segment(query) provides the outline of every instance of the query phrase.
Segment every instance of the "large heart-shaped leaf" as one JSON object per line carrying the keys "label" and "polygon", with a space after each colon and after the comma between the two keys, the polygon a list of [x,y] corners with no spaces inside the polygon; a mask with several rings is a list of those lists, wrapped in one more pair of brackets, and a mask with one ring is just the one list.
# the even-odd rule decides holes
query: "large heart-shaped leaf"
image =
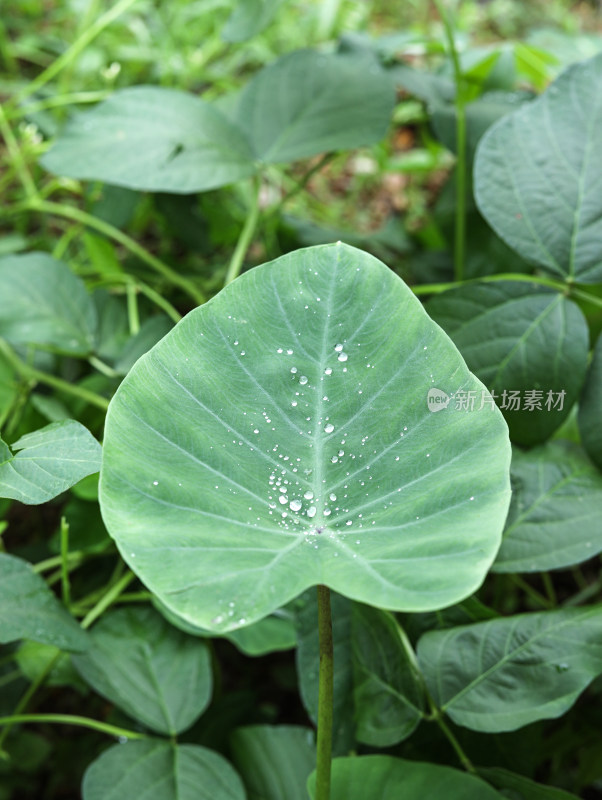
{"label": "large heart-shaped leaf", "polygon": [[500,618],[478,624],[425,634],[418,643],[418,658],[430,692],[440,708],[458,724],[482,732],[497,732],[513,730],[537,720],[558,717],[571,707],[579,695],[593,679],[602,673],[602,604],[591,608],[568,609]]}
{"label": "large heart-shaped leaf", "polygon": [[82,785],[82,800],[130,800],[135,797],[147,800],[246,800],[245,791],[239,777],[223,757],[212,751],[199,746],[187,744],[182,745],[160,740],[144,740],[115,745],[104,752],[87,768]]}
{"label": "large heart-shaped leaf", "polygon": [[[511,438],[519,444],[531,445],[545,440],[561,425],[579,395],[586,374],[589,339],[587,322],[577,305],[552,289],[523,282],[500,280],[458,287],[433,298],[427,305],[428,311],[452,338],[471,369],[486,385],[495,398],[509,425]],[[475,400],[479,406],[483,399],[478,396]]]}
{"label": "large heart-shaped leaf", "polygon": [[599,243],[602,233],[602,200],[599,165],[602,160],[602,95],[598,89],[602,80],[602,53],[589,60],[569,67],[541,97],[502,119],[485,134],[478,147],[475,165],[475,194],[480,210],[498,234],[524,257],[569,280],[587,283],[602,281],[602,259]]}
{"label": "large heart-shaped leaf", "polygon": [[95,306],[82,281],[74,275],[66,264],[45,253],[38,252],[21,255],[14,255],[0,259],[0,336],[15,344],[31,344],[73,355],[86,355],[93,349],[97,322]]}
{"label": "large heart-shaped leaf", "polygon": [[581,438],[584,447],[593,461],[602,471],[602,415],[599,411],[602,407],[602,333],[598,338],[593,354],[579,406],[578,421]]}
{"label": "large heart-shaped leaf", "polygon": [[32,566],[23,560],[0,552],[0,607],[3,611],[0,615],[0,642],[5,643],[23,639],[28,639],[45,644],[52,645],[64,650],[82,651],[87,647],[87,638],[85,633],[60,603],[41,577],[34,572]]}
{"label": "large heart-shaped leaf", "polygon": [[391,80],[373,59],[344,55],[329,55],[309,50],[302,50],[286,55],[257,74],[243,90],[237,103],[236,115],[240,127],[246,130],[258,158],[265,163],[289,162],[327,151],[348,149],[375,143],[385,136],[393,110],[395,96]]}
{"label": "large heart-shaped leaf", "polygon": [[207,190],[234,182],[254,173],[253,156],[248,142],[242,131],[211,104],[184,92],[158,87],[140,86],[120,90],[92,110],[73,117],[49,151],[42,157],[41,162],[52,173],[82,179],[92,179],[140,190],[185,193]]}
{"label": "large heart-shaped leaf", "polygon": [[562,441],[552,441],[542,447],[526,452],[514,450],[511,468],[513,495],[501,547],[493,567],[495,572],[532,572],[566,567],[591,558],[602,550],[602,476],[577,445]]}
{"label": "large heart-shaped leaf", "polygon": [[134,366],[114,396],[107,416],[100,494],[103,517],[125,560],[170,609],[194,624],[222,631],[258,620],[313,585],[322,583],[353,599],[393,609],[430,610],[461,600],[479,586],[497,551],[509,501],[509,444],[505,424],[496,408],[473,413],[430,412],[426,396],[452,390],[483,391],[483,386],[468,370],[451,341],[427,315],[408,287],[380,262],[356,249],[337,244],[300,250],[245,274],[205,305],[192,312]]}
{"label": "large heart-shaped leaf", "polygon": [[86,681],[98,692],[116,704],[131,716],[158,732],[174,735],[190,727],[210,702],[212,681],[209,652],[205,642],[174,629],[153,608],[119,609],[103,617],[90,632],[90,646],[86,653],[73,658],[74,664]]}
{"label": "large heart-shaped leaf", "polygon": [[47,502],[68,489],[85,477],[99,471],[101,460],[101,447],[88,430],[76,420],[69,420],[52,423],[39,430],[26,434],[12,445],[12,451],[0,438],[0,497],[6,497],[31,505]]}

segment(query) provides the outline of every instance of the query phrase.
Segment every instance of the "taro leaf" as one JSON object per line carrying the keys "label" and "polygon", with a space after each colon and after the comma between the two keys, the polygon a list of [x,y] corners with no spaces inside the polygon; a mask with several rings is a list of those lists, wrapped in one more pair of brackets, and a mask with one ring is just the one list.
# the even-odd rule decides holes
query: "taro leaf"
{"label": "taro leaf", "polygon": [[117,744],[107,750],[90,765],[84,775],[82,786],[82,800],[130,800],[136,798],[147,800],[246,800],[245,792],[239,777],[223,757],[212,751],[199,746],[187,744],[182,745],[160,740],[143,740]]}
{"label": "taro leaf", "polygon": [[41,159],[42,165],[53,173],[80,179],[91,179],[145,191],[165,191],[185,194],[223,186],[253,174],[255,168],[248,142],[243,133],[210,104],[190,94],[167,88],[140,86],[120,90],[90,111],[78,114],[67,125],[55,143]]}
{"label": "taro leaf", "polygon": [[34,572],[30,564],[18,558],[0,552],[0,643],[6,643],[22,639],[27,639],[54,646],[62,650],[81,651],[87,647],[87,638],[84,632],[60,603],[41,577]]}
{"label": "taro leaf", "polygon": [[339,243],[297,251],[245,274],[205,305],[193,311],[134,366],[114,396],[107,416],[100,493],[102,515],[126,562],[172,611],[198,626],[222,632],[254,622],[320,582],[355,600],[398,610],[432,610],[459,601],[478,588],[497,551],[509,502],[509,446],[505,424],[495,408],[481,413],[431,413],[426,401],[429,389],[479,391],[484,387],[468,370],[451,341],[429,317],[403,281],[373,257]]}
{"label": "taro leaf", "polygon": [[602,235],[602,198],[598,165],[602,160],[602,93],[598,90],[602,79],[602,53],[589,60],[569,67],[540,98],[520,108],[494,125],[480,142],[475,163],[475,192],[479,208],[496,232],[526,259],[535,262],[554,274],[584,283],[602,282],[602,257],[599,246]]}
{"label": "taro leaf", "polygon": [[[500,280],[492,282],[462,286],[435,297],[427,305],[428,312],[450,336],[466,360],[468,366],[496,396],[496,401],[508,422],[511,438],[519,444],[530,445],[546,440],[567,417],[581,389],[586,373],[589,335],[586,320],[577,305],[552,289],[524,282]],[[480,395],[473,399],[478,408],[483,399]]]}
{"label": "taro leaf", "polygon": [[356,737],[360,742],[377,747],[387,747],[397,743],[410,736],[421,720],[425,704],[421,678],[410,646],[394,617],[387,612],[355,603],[352,612],[352,637],[354,680],[354,696],[357,726]]}
{"label": "taro leaf", "polygon": [[94,305],[82,281],[74,275],[66,264],[53,258],[45,253],[37,252],[23,255],[14,255],[0,259],[0,336],[13,344],[31,344],[76,356],[84,356],[90,353],[94,346],[97,321]]}
{"label": "taro leaf", "polygon": [[127,342],[119,358],[114,365],[115,370],[121,374],[126,374],[138,358],[145,353],[165,335],[174,326],[170,319],[162,313],[149,318],[143,322],[138,333]]}
{"label": "taro leaf", "polygon": [[602,333],[598,338],[579,405],[578,422],[582,443],[589,456],[602,471]]}
{"label": "taro leaf", "polygon": [[277,726],[258,725],[239,728],[232,733],[231,742],[232,760],[243,779],[250,800],[307,800],[306,781],[315,766],[316,750],[313,731],[299,726],[281,725]]}
{"label": "taro leaf", "polygon": [[517,800],[578,800],[577,796],[558,788],[543,785],[535,782],[524,776],[500,767],[478,768],[478,774],[491,785],[505,792],[502,796]]}
{"label": "taro leaf", "polygon": [[73,657],[73,663],[82,676],[97,692],[113,702],[133,718],[138,720],[157,732],[174,735],[190,727],[210,702],[212,681],[209,652],[204,642],[186,635],[172,627],[152,607],[140,608],[124,608],[105,615],[90,631],[90,646],[85,655]]}
{"label": "taro leaf", "polygon": [[[364,756],[334,759],[332,766],[332,779],[331,800],[416,800],[427,798],[444,798],[448,800],[501,800],[502,796],[481,779],[446,766],[404,760],[383,755]],[[315,799],[315,771],[307,782],[310,798]]]}
{"label": "taro leaf", "polygon": [[229,42],[241,42],[249,39],[257,35],[269,25],[279,8],[285,0],[239,0],[222,29],[222,38]]}
{"label": "taro leaf", "polygon": [[387,70],[387,74],[391,77],[396,87],[400,87],[412,95],[424,101],[430,106],[438,106],[453,102],[455,95],[455,84],[448,76],[429,72],[423,69],[416,69],[404,64],[398,64]]}
{"label": "taro leaf", "polygon": [[65,420],[50,424],[39,430],[25,435],[12,445],[12,451],[0,438],[0,497],[6,497],[31,505],[47,502],[72,486],[85,477],[100,470],[101,446],[85,427],[75,420]]}
{"label": "taro leaf", "polygon": [[418,643],[418,658],[429,689],[438,706],[457,724],[482,732],[497,732],[514,730],[537,720],[558,717],[573,705],[579,695],[602,671],[602,605],[585,608],[566,609],[499,618],[486,622],[425,634]]}
{"label": "taro leaf", "polygon": [[2,353],[0,353],[0,429],[1,429],[10,412],[12,405],[19,393],[19,386],[13,368]]}
{"label": "taro leaf", "polygon": [[526,452],[514,449],[511,467],[512,499],[501,547],[492,569],[496,572],[525,572],[542,571],[570,566],[591,558],[602,551],[602,476],[586,457],[579,446],[563,441],[552,441],[542,447]]}
{"label": "taro leaf", "polygon": [[349,149],[378,142],[385,136],[392,116],[395,95],[390,77],[371,59],[342,55],[329,55],[303,49],[286,55],[261,71],[244,87],[238,100],[236,113],[239,125],[248,133],[258,159],[265,163],[288,162],[328,151]]}

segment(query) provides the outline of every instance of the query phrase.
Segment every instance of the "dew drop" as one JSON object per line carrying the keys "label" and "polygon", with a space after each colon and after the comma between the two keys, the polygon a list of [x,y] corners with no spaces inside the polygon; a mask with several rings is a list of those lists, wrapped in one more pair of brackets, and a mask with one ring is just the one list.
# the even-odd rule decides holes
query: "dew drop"
{"label": "dew drop", "polygon": [[314,495],[315,494],[311,491],[309,490],[304,493],[304,498],[308,500],[309,500],[313,499]]}
{"label": "dew drop", "polygon": [[288,502],[288,498],[287,495],[283,494],[281,495],[280,495],[278,499],[281,504],[283,505],[287,503]]}
{"label": "dew drop", "polygon": [[334,348],[336,352],[340,352],[343,351],[343,344],[339,344],[336,344]]}
{"label": "dew drop", "polygon": [[348,358],[348,356],[346,353],[342,352],[338,355],[338,361],[341,362],[346,362]]}
{"label": "dew drop", "polygon": [[325,433],[327,433],[328,434],[333,432],[334,430],[334,426],[332,423],[328,423],[324,428]]}
{"label": "dew drop", "polygon": [[310,506],[307,510],[306,514],[309,518],[313,518],[315,515],[317,510],[315,506]]}
{"label": "dew drop", "polygon": [[299,379],[300,386],[301,385],[306,385],[308,382],[308,380],[307,376],[302,375]]}
{"label": "dew drop", "polygon": [[301,509],[302,505],[301,501],[297,499],[293,500],[289,503],[290,508],[292,511],[297,512]]}

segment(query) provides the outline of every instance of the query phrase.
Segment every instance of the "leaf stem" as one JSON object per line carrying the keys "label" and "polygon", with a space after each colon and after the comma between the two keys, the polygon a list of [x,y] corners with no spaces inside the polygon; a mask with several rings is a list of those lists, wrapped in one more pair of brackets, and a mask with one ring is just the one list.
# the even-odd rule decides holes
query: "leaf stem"
{"label": "leaf stem", "polygon": [[61,572],[62,594],[63,602],[68,609],[70,606],[71,598],[69,572],[69,525],[65,517],[62,516],[60,526],[61,562]]}
{"label": "leaf stem", "polygon": [[466,754],[455,736],[447,724],[441,712],[438,710],[434,715],[434,719],[448,740],[458,757],[465,770],[472,774],[476,774],[476,769]]}
{"label": "leaf stem", "polygon": [[231,282],[239,275],[244,259],[249,247],[259,219],[259,195],[261,184],[261,180],[257,177],[253,179],[253,199],[230,262],[226,276],[224,285],[228,285]]}
{"label": "leaf stem", "polygon": [[124,737],[130,739],[144,739],[148,738],[145,734],[118,727],[89,718],[75,715],[61,714],[16,714],[4,717],[0,717],[0,725],[11,725],[19,723],[37,722],[44,723],[59,723],[85,727],[95,730],[117,737]]}
{"label": "leaf stem", "polygon": [[129,571],[112,586],[108,590],[88,613],[80,624],[82,628],[87,629],[120,595],[136,576],[133,572]]}
{"label": "leaf stem", "polygon": [[54,96],[16,108],[7,115],[8,119],[20,118],[46,109],[70,105],[91,103],[98,102],[107,98],[112,92],[109,90],[99,90],[97,91],[83,91],[63,94]]}
{"label": "leaf stem", "polygon": [[20,147],[5,114],[2,104],[0,104],[0,132],[5,142],[10,158],[28,199],[35,199],[37,196],[37,190],[32,177],[26,164]]}
{"label": "leaf stem", "polygon": [[330,800],[330,790],[332,750],[333,709],[333,645],[332,622],[329,588],[323,585],[317,586],[318,600],[319,665],[319,687],[317,729],[317,755],[316,788],[315,800]]}

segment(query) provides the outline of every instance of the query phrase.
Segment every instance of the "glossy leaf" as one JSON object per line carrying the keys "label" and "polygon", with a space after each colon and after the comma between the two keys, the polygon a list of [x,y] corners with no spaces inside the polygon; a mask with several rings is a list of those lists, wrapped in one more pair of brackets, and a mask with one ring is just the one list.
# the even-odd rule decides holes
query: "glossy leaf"
{"label": "glossy leaf", "polygon": [[239,777],[223,757],[212,751],[202,747],[188,744],[180,745],[161,740],[150,739],[114,745],[99,756],[87,769],[82,784],[82,800],[129,800],[140,797],[146,800],[246,800],[244,789]]}
{"label": "glossy leaf", "polygon": [[258,73],[243,89],[237,104],[236,116],[239,124],[248,134],[258,159],[266,163],[284,163],[329,151],[348,149],[379,142],[387,132],[394,106],[394,92],[392,82],[374,61],[351,56],[325,54],[303,49],[284,56]]}
{"label": "glossy leaf", "polygon": [[21,255],[14,255],[0,259],[0,336],[13,344],[31,344],[72,355],[82,356],[90,353],[94,346],[97,321],[94,305],[81,279],[75,276],[64,262],[56,260],[46,253],[37,252]]}
{"label": "glossy leaf", "polygon": [[457,724],[482,732],[497,732],[514,730],[537,720],[558,717],[571,707],[579,695],[602,671],[602,605],[585,608],[566,609],[501,618],[473,625],[425,634],[418,643],[418,659],[429,689],[436,703]]}
{"label": "glossy leaf", "polygon": [[[586,320],[577,305],[552,289],[520,281],[500,280],[459,287],[435,297],[427,305],[428,312],[448,333],[466,360],[468,366],[496,396],[496,402],[503,412],[510,429],[511,438],[519,444],[530,445],[546,440],[564,421],[581,390],[587,366],[589,336]],[[474,398],[475,407],[480,407],[482,400],[480,395]]]}
{"label": "glossy leaf", "polygon": [[73,658],[74,665],[88,684],[131,716],[157,732],[174,735],[189,728],[210,702],[212,681],[209,652],[204,642],[188,636],[172,627],[152,608],[123,608],[105,615],[90,631],[90,646],[85,654]]}
{"label": "glossy leaf", "polygon": [[478,149],[475,165],[475,192],[479,208],[496,232],[522,256],[536,263],[555,275],[587,284],[602,281],[602,260],[599,243],[602,233],[602,200],[597,166],[602,159],[602,103],[599,86],[602,76],[602,54],[590,60],[571,66],[536,100],[501,120],[487,132]]}
{"label": "glossy leaf", "polygon": [[352,634],[355,714],[357,725],[356,737],[360,742],[377,747],[387,747],[397,743],[411,735],[421,720],[425,706],[425,699],[418,668],[409,644],[394,617],[387,612],[354,603],[352,615]]}
{"label": "glossy leaf", "polygon": [[578,422],[583,446],[594,463],[602,470],[602,334],[600,334],[594,350],[579,406]]}
{"label": "glossy leaf", "polygon": [[531,572],[562,568],[590,559],[602,550],[602,475],[577,445],[562,441],[552,441],[542,447],[525,452],[515,449],[511,465],[512,499],[501,547],[492,569],[497,572]]}
{"label": "glossy leaf", "polygon": [[[334,759],[332,767],[332,779],[331,800],[416,800],[440,797],[446,800],[502,800],[500,794],[479,778],[448,767],[435,764],[404,760],[382,755],[365,756]],[[315,772],[310,778],[308,785],[310,797],[315,800]]]}
{"label": "glossy leaf", "polygon": [[232,759],[246,786],[248,800],[307,800],[306,781],[315,766],[316,753],[314,733],[311,729],[298,726],[281,725],[275,726],[257,725],[239,728],[232,733],[231,742]]}
{"label": "glossy leaf", "polygon": [[172,89],[147,86],[140,86],[119,90],[92,110],[73,117],[54,144],[41,160],[44,167],[53,173],[74,178],[97,180],[142,191],[166,191],[174,193],[192,193],[226,185],[252,174],[255,169],[249,144],[244,134],[212,105],[192,95]]}
{"label": "glossy leaf", "polygon": [[6,497],[28,504],[39,504],[49,501],[69,488],[85,477],[100,470],[101,447],[87,429],[76,420],[64,420],[25,435],[12,445],[12,451],[0,438],[0,497]]}
{"label": "glossy leaf", "polygon": [[26,561],[4,553],[0,553],[0,607],[3,611],[0,615],[0,642],[5,643],[25,639],[54,646],[62,650],[73,651],[83,651],[87,646],[87,636],[58,600],[41,577],[35,573],[31,565]]}
{"label": "glossy leaf", "polygon": [[469,373],[457,351],[401,280],[376,259],[343,244],[300,250],[245,274],[205,305],[192,312],[132,368],[112,400],[106,423],[100,498],[104,521],[128,564],[169,608],[195,625],[222,632],[256,621],[315,584],[323,583],[353,599],[394,609],[429,610],[456,602],[477,589],[496,554],[509,500],[509,447],[505,424],[496,409],[479,413],[431,413],[426,399],[430,388],[479,391],[483,386]]}

